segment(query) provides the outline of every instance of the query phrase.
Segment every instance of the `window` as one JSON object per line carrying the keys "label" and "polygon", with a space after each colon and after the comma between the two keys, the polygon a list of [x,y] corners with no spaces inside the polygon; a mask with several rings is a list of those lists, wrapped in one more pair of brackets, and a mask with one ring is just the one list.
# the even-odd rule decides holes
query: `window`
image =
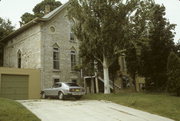
{"label": "window", "polygon": [[53,49],[53,69],[57,69],[58,71],[59,67],[59,48],[55,47]]}
{"label": "window", "polygon": [[76,79],[72,79],[73,84],[74,83],[77,83],[77,80]]}
{"label": "window", "polygon": [[75,36],[73,31],[73,27],[74,23],[71,19],[69,22],[70,28],[70,41],[73,42],[75,41]]}
{"label": "window", "polygon": [[21,51],[19,50],[17,54],[17,67],[20,68],[21,68]]}
{"label": "window", "polygon": [[60,82],[60,79],[58,78],[54,78],[53,81],[53,85],[54,85],[58,82]]}
{"label": "window", "polygon": [[54,88],[58,88],[62,86],[62,84],[60,83],[56,84],[53,85]]}
{"label": "window", "polygon": [[74,83],[66,83],[66,85],[71,86],[80,86],[78,84]]}
{"label": "window", "polygon": [[72,32],[70,32],[70,41],[75,41],[74,33]]}
{"label": "window", "polygon": [[71,52],[71,70],[74,71],[75,70],[76,60],[76,53],[73,49]]}
{"label": "window", "polygon": [[51,32],[55,32],[55,27],[51,26],[50,29]]}

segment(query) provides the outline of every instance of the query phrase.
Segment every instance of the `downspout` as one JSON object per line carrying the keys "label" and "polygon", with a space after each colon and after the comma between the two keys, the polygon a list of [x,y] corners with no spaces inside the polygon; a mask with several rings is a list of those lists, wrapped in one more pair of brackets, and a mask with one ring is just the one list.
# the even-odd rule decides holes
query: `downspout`
{"label": "downspout", "polygon": [[[4,43],[0,42],[0,49],[2,49],[2,53],[0,53],[0,61],[2,62],[0,63],[0,68],[1,66],[5,65],[3,64],[3,60],[4,60],[4,45],[5,45]],[[2,47],[2,48],[1,48]],[[0,50],[1,51],[1,50]],[[2,54],[2,55],[1,55]]]}

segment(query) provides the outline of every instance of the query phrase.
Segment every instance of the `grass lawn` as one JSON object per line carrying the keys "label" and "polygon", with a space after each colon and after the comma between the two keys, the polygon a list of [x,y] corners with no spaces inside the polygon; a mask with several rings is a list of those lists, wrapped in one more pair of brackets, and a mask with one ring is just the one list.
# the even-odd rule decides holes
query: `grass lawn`
{"label": "grass lawn", "polygon": [[106,100],[114,102],[118,104],[124,105],[130,107],[142,110],[148,112],[166,117],[173,119],[177,121],[180,121],[180,97],[171,96],[164,94],[157,94],[139,93],[120,93],[116,94],[106,94],[108,95],[100,94],[88,94],[83,97],[83,99],[98,100]]}
{"label": "grass lawn", "polygon": [[40,119],[39,119],[33,114],[22,105],[19,103],[13,100],[8,99],[0,98],[0,121],[40,121]]}

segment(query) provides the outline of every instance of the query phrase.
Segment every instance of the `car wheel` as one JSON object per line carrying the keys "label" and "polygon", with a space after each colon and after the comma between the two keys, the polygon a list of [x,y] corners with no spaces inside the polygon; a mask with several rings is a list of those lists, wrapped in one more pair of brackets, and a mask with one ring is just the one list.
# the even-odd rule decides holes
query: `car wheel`
{"label": "car wheel", "polygon": [[42,99],[46,99],[46,96],[44,91],[41,96],[42,96]]}
{"label": "car wheel", "polygon": [[58,97],[61,101],[62,100],[64,99],[64,94],[61,92],[59,92]]}
{"label": "car wheel", "polygon": [[76,96],[75,99],[77,100],[81,99],[82,96]]}

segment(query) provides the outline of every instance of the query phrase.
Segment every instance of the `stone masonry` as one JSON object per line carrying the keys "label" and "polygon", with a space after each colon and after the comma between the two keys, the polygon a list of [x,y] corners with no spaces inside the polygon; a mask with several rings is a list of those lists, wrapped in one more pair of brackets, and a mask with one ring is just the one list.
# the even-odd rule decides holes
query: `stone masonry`
{"label": "stone masonry", "polygon": [[[21,68],[41,69],[41,87],[44,88],[51,87],[53,84],[54,79],[58,79],[61,81],[70,82],[68,81],[77,80],[77,82],[79,77],[79,73],[71,70],[71,57],[70,53],[73,49],[76,53],[76,59],[78,62],[79,46],[78,42],[77,40],[73,41],[70,41],[70,37],[71,27],[70,22],[68,21],[66,8],[65,8],[60,11],[54,17],[49,20],[44,22],[40,22],[34,25],[8,40],[8,43],[5,45],[4,50],[4,64],[2,64],[6,67],[10,67],[17,68],[18,66],[18,58],[17,53],[20,51],[22,55],[21,60]],[[56,70],[53,69],[53,47],[55,46],[59,48],[59,55],[60,69]]]}

